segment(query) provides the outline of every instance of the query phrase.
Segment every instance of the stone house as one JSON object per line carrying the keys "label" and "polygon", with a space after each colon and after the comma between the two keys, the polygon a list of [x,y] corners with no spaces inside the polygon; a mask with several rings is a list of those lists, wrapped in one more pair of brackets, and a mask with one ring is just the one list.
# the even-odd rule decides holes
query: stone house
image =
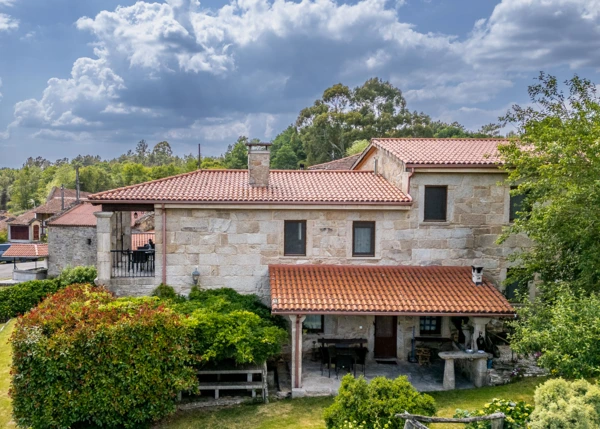
{"label": "stone house", "polygon": [[45,203],[35,208],[24,213],[11,221],[7,222],[8,228],[8,241],[15,243],[22,243],[43,241],[47,234],[47,222],[50,218],[87,198],[88,193],[79,191],[74,189],[68,189],[53,187],[48,196]]}
{"label": "stone house", "polygon": [[[503,139],[374,139],[348,170],[336,170],[331,168],[294,171],[269,171],[269,144],[249,145],[249,170],[202,170],[91,195],[89,200],[103,208],[96,213],[98,241],[98,282],[123,295],[148,295],[160,282],[171,285],[182,294],[190,290],[194,273],[199,273],[199,284],[204,288],[230,287],[242,293],[255,293],[272,307],[272,313],[288,316],[291,322],[293,387],[301,388],[302,355],[318,337],[365,338],[371,358],[407,359],[413,337],[442,342],[460,338],[462,325],[471,324],[476,338],[493,318],[513,317],[515,312],[501,292],[509,264],[506,257],[523,243],[514,238],[499,246],[495,240],[514,215],[516,203],[504,184],[497,147]],[[155,212],[156,244],[150,275],[146,264],[143,276],[123,275],[118,239],[127,241],[127,227],[119,226],[118,215],[136,210]]]}
{"label": "stone house", "polygon": [[[57,276],[62,270],[68,266],[74,267],[79,266],[96,265],[97,259],[97,239],[96,224],[97,220],[95,213],[101,210],[101,207],[85,202],[73,206],[53,217],[48,219],[47,224],[48,230],[48,275]],[[132,249],[145,245],[150,240],[154,240],[154,234],[153,230],[148,231],[150,225],[153,229],[153,214],[131,212],[130,238],[129,245]]]}

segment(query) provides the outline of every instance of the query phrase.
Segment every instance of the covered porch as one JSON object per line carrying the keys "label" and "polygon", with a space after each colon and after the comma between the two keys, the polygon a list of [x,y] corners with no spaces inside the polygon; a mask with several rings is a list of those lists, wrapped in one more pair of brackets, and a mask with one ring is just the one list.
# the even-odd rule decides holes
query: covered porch
{"label": "covered porch", "polygon": [[[381,375],[388,377],[406,375],[418,389],[426,391],[486,385],[488,353],[476,353],[485,340],[487,323],[493,318],[514,317],[514,310],[499,291],[487,279],[475,275],[470,267],[357,266],[297,265],[272,265],[270,271],[272,314],[286,315],[291,323],[291,348],[290,359],[292,392],[293,396],[336,393],[340,377],[349,371],[371,378]],[[448,354],[472,349],[474,354],[457,357]],[[346,343],[341,350],[335,343],[341,340]]]}

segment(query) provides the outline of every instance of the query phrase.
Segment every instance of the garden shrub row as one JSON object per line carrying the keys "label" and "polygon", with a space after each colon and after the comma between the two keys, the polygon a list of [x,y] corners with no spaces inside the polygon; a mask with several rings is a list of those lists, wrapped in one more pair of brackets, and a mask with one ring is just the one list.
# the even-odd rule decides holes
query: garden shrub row
{"label": "garden shrub row", "polygon": [[59,290],[61,288],[71,284],[92,282],[96,277],[96,270],[94,266],[84,267],[67,268],[55,279],[27,281],[16,285],[0,289],[0,322],[4,322],[12,318],[25,313],[40,303],[43,299]]}
{"label": "garden shrub row", "polygon": [[255,296],[244,297],[228,289],[207,292],[195,289],[189,299],[178,295],[163,286],[151,297],[118,299],[105,289],[86,285],[71,285],[57,292],[19,319],[13,335],[13,404],[15,421],[22,427],[46,428],[63,427],[139,427],[174,412],[176,395],[180,391],[197,389],[195,371],[199,366],[224,361],[243,363],[261,363],[280,352],[281,345],[287,336],[285,330],[278,326],[282,321],[263,311],[263,306]]}

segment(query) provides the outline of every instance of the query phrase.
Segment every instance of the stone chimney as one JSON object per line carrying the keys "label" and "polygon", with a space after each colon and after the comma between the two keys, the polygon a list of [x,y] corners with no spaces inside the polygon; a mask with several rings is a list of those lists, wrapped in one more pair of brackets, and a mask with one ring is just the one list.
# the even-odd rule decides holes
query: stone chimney
{"label": "stone chimney", "polygon": [[247,143],[248,151],[248,173],[249,183],[251,186],[262,187],[267,187],[269,184],[270,158],[270,149],[271,143],[262,143]]}
{"label": "stone chimney", "polygon": [[483,267],[472,266],[472,281],[477,285],[482,285],[483,281]]}

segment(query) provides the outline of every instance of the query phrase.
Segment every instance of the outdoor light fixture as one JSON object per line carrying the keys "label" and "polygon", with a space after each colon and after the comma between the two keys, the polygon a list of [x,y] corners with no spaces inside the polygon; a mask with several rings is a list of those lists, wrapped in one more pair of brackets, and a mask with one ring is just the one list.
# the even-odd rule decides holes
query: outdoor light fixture
{"label": "outdoor light fixture", "polygon": [[136,212],[135,211],[133,217],[134,215],[134,219],[137,219],[138,217],[138,213]]}
{"label": "outdoor light fixture", "polygon": [[192,277],[193,281],[194,284],[198,284],[198,281],[200,277],[200,274],[197,267],[196,267],[192,273]]}

